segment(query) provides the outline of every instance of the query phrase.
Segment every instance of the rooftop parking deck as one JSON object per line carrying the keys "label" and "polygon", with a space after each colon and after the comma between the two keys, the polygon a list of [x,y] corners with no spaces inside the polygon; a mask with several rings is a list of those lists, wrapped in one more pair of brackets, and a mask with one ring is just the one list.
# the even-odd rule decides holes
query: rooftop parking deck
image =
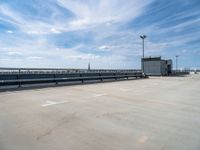
{"label": "rooftop parking deck", "polygon": [[119,82],[112,82],[100,84],[93,84],[37,89],[19,91],[1,92],[0,95],[0,150],[200,150],[200,74],[183,77],[152,77],[148,79],[123,81]]}

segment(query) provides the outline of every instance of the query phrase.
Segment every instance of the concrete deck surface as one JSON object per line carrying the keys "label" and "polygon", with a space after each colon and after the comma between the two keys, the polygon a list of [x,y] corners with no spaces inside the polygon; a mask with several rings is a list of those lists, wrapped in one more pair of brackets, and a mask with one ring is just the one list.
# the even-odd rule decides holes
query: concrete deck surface
{"label": "concrete deck surface", "polygon": [[200,150],[200,75],[191,75],[186,77],[158,77],[147,79],[97,84],[59,87],[0,93],[0,150]]}

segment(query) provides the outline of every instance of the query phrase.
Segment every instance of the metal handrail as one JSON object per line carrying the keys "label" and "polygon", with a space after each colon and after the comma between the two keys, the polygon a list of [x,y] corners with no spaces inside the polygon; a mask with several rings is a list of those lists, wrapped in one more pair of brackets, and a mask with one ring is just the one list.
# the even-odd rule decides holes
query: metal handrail
{"label": "metal handrail", "polygon": [[[20,73],[8,74],[0,74],[0,87],[4,87],[8,86],[13,85],[20,87],[25,84],[27,85],[45,83],[54,83],[56,84],[69,81],[81,81],[83,84],[85,80],[86,81],[93,80],[93,81],[98,80],[102,81],[105,79],[115,79],[113,80],[122,79],[128,79],[133,77],[136,78],[142,78],[146,77],[141,73],[143,72],[106,72],[98,73],[90,72],[74,73],[70,74],[72,73],[57,74],[54,72],[51,74],[43,74],[42,76],[39,74],[33,74],[35,73],[29,75],[29,74]],[[63,74],[63,78],[62,76]]]}
{"label": "metal handrail", "polygon": [[16,74],[14,73],[22,74],[20,73],[29,74],[42,74],[44,73],[53,74],[57,73],[55,74],[72,73],[102,73],[107,72],[111,73],[112,72],[114,73],[123,72],[121,73],[126,72],[141,72],[141,70],[137,69],[124,69],[126,70],[118,69],[94,69],[90,70],[84,69],[73,69],[57,68],[0,68],[0,74]]}

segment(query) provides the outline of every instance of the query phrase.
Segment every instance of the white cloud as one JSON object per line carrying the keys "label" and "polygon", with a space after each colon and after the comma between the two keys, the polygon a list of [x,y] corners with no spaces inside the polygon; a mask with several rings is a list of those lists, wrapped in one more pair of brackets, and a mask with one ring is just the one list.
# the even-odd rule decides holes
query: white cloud
{"label": "white cloud", "polygon": [[13,31],[9,30],[6,32],[11,34],[14,33]]}
{"label": "white cloud", "polygon": [[7,54],[11,56],[21,56],[23,54],[21,52],[17,51],[8,51]]}
{"label": "white cloud", "polygon": [[30,56],[25,59],[32,60],[42,60],[43,58],[44,57],[34,56]]}
{"label": "white cloud", "polygon": [[109,26],[114,23],[127,21],[131,19],[135,18],[140,15],[143,11],[145,6],[153,0],[149,0],[142,3],[140,0],[135,0],[125,3],[124,0],[102,0],[98,1],[96,0],[92,1],[88,1],[85,3],[81,1],[67,0],[57,0],[57,3],[61,6],[67,9],[73,13],[74,17],[75,18],[64,21],[55,17],[59,14],[63,14],[53,7],[51,3],[46,2],[45,5],[51,9],[52,9],[52,16],[44,21],[44,18],[35,19],[27,18],[27,16],[10,8],[9,6],[5,5],[0,5],[0,10],[2,15],[7,16],[6,20],[13,24],[17,26],[24,32],[30,34],[49,34],[56,33],[56,34],[67,31],[72,31],[84,29],[88,29],[100,25],[105,25]]}
{"label": "white cloud", "polygon": [[66,0],[57,0],[59,5],[60,5],[71,11],[75,16],[75,17],[69,24],[71,28],[74,28],[81,29],[97,25],[103,23],[107,25],[111,25],[112,23],[117,22],[127,21],[134,18],[138,16],[143,12],[143,8],[153,0],[147,0],[149,1],[142,2],[139,0],[130,1],[126,3],[124,0],[117,0],[119,1],[113,0],[104,0],[96,1],[98,0],[91,1],[87,1],[87,3],[81,2],[82,1]]}
{"label": "white cloud", "polygon": [[104,51],[111,51],[109,50],[113,47],[109,45],[103,45],[99,47],[99,50]]}
{"label": "white cloud", "polygon": [[57,30],[59,29],[51,28],[51,32],[57,34],[61,33],[61,31]]}

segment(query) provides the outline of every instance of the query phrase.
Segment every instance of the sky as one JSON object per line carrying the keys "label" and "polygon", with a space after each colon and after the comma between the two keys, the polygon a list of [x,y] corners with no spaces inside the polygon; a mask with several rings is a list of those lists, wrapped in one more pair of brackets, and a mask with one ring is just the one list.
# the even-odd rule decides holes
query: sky
{"label": "sky", "polygon": [[165,59],[173,59],[175,62],[175,56],[179,54],[178,63],[178,68],[200,68],[200,1],[198,0],[112,0],[0,0],[0,67],[18,67],[77,68],[87,68],[89,61],[92,69],[136,69],[140,68],[140,60],[142,56],[142,41],[139,35],[147,35],[145,42],[145,56],[161,56]]}

